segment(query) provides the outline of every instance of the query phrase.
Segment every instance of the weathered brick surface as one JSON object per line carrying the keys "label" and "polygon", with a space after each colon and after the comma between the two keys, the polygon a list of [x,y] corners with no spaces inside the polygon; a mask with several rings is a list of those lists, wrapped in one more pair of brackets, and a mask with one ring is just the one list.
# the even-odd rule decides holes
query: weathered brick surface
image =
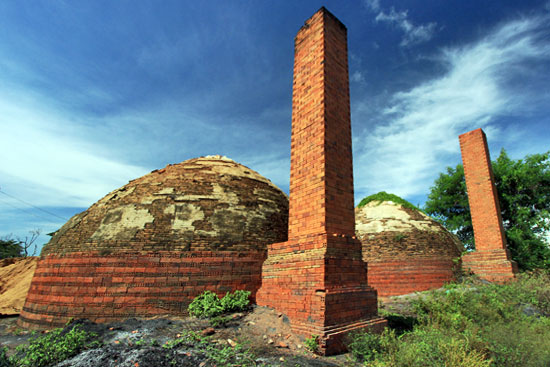
{"label": "weathered brick surface", "polygon": [[273,307],[289,316],[294,331],[306,336],[319,335],[321,340],[321,352],[329,354],[344,350],[343,339],[349,331],[364,328],[380,329],[386,323],[377,316],[377,293],[366,284],[367,269],[361,255],[361,244],[355,237],[355,224],[353,198],[353,182],[347,50],[347,32],[345,26],[323,7],[305,22],[295,38],[290,189],[288,241],[275,243],[268,247],[268,256],[262,268],[262,286],[257,295],[257,304]]}
{"label": "weathered brick surface", "polygon": [[378,291],[378,295],[384,297],[404,294],[438,288],[447,283],[454,281],[460,269],[460,257],[464,247],[457,238],[446,230],[438,223],[422,212],[404,207],[392,202],[382,202],[374,201],[356,210],[356,233],[363,246],[363,259],[368,265],[368,284]]}
{"label": "weathered brick surface", "polygon": [[261,265],[265,258],[265,251],[233,252],[191,251],[189,252],[164,252],[146,253],[128,252],[105,256],[91,252],[43,256],[38,263],[27,298],[18,322],[20,326],[34,328],[46,328],[62,326],[71,318],[86,318],[98,322],[105,322],[133,317],[149,317],[167,314],[174,315],[187,315],[187,307],[194,297],[206,290],[210,290],[222,296],[227,292],[242,289],[251,291],[253,298],[261,283]]}
{"label": "weathered brick surface", "polygon": [[288,200],[285,194],[268,180],[252,170],[225,157],[209,156],[189,160],[160,169],[130,182],[126,185],[108,194],[88,209],[70,219],[52,238],[42,251],[42,255],[76,252],[94,251],[109,254],[119,251],[218,251],[265,250],[268,243],[287,240]]}
{"label": "weathered brick surface", "polygon": [[511,260],[506,244],[497,192],[495,187],[489,152],[485,134],[480,128],[459,136],[471,215],[474,233],[476,251],[463,257],[464,268],[470,270],[482,278],[493,281],[506,281],[513,278],[517,272],[517,264]]}

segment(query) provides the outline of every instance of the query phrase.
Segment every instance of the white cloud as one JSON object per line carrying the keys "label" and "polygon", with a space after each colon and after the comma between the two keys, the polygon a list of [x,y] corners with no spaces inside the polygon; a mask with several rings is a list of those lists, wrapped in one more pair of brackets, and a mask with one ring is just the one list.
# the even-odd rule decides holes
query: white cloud
{"label": "white cloud", "polygon": [[[533,18],[514,21],[503,25],[481,40],[460,48],[449,48],[441,51],[438,60],[448,71],[442,76],[423,83],[407,91],[395,93],[389,104],[379,111],[378,121],[371,121],[376,127],[371,132],[355,138],[356,164],[362,170],[356,170],[356,191],[361,195],[384,190],[404,196],[425,195],[437,174],[447,165],[455,164],[459,151],[458,134],[480,127],[486,131],[489,140],[498,138],[501,128],[494,123],[498,117],[521,111],[530,101],[532,95],[517,95],[509,79],[529,76],[529,69],[520,67],[526,61],[546,60],[550,58],[550,43],[545,35],[540,33],[547,18]],[[362,109],[366,111],[372,108],[365,105]]]}
{"label": "white cloud", "polygon": [[379,12],[375,19],[378,22],[387,22],[399,28],[404,32],[404,36],[399,46],[405,47],[428,41],[433,37],[435,31],[436,23],[432,22],[424,25],[414,25],[412,21],[408,17],[408,11],[406,10],[398,12],[392,7],[389,13],[382,11]]}

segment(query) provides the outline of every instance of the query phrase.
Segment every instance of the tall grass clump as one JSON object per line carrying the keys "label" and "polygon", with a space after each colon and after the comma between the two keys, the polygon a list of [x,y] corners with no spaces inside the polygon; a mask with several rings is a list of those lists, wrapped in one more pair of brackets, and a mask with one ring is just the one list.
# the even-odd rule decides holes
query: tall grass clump
{"label": "tall grass clump", "polygon": [[452,366],[471,367],[494,366],[502,367],[523,366],[550,366],[550,272],[539,271],[534,273],[520,274],[517,280],[504,285],[466,282],[450,286],[443,290],[431,291],[411,303],[418,321],[412,326],[412,330],[406,330],[399,334],[388,328],[382,335],[364,334],[355,335],[349,344],[349,348],[355,360],[362,362],[364,366],[426,366]]}

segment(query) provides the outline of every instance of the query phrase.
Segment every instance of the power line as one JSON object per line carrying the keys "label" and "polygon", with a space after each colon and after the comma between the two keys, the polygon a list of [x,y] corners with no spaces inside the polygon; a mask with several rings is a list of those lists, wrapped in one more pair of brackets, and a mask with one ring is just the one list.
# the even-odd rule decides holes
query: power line
{"label": "power line", "polygon": [[62,220],[67,221],[68,219],[62,217],[56,214],[36,206],[23,200],[16,197],[7,193],[6,192],[1,190],[1,187],[0,189],[0,193],[1,193],[11,198],[23,203],[27,205],[43,212],[47,214],[55,217]]}
{"label": "power line", "polygon": [[46,216],[38,215],[28,210],[24,209],[12,204],[8,201],[0,198],[0,201],[15,209],[27,214],[31,215],[37,218],[50,220],[51,219],[44,217]]}

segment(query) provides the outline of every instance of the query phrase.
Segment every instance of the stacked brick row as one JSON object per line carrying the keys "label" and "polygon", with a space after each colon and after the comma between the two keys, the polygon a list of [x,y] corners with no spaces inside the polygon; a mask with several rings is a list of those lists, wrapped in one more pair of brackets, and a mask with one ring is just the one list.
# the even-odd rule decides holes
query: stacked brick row
{"label": "stacked brick row", "polygon": [[475,252],[470,253],[463,257],[464,268],[469,270],[481,277],[490,281],[504,282],[514,278],[518,271],[517,265],[511,258],[507,249],[497,191],[495,187],[488,146],[485,134],[480,128],[459,136],[466,183],[475,241]]}
{"label": "stacked brick row", "polygon": [[406,294],[439,288],[445,284],[449,283],[456,280],[456,274],[459,268],[459,264],[451,259],[442,259],[436,256],[431,257],[418,257],[402,259],[385,259],[378,261],[368,261],[368,281],[369,285],[376,289],[380,297],[386,297]]}
{"label": "stacked brick row", "polygon": [[198,252],[121,253],[107,256],[89,252],[60,255],[49,255],[42,258],[37,266],[26,301],[18,322],[20,326],[34,328],[48,328],[62,326],[71,319],[86,318],[96,322],[106,322],[133,317],[151,317],[161,315],[187,315],[187,307],[195,296],[207,290],[215,292],[222,297],[227,292],[238,289],[251,291],[253,296],[261,284],[261,265],[265,258],[265,252]]}

